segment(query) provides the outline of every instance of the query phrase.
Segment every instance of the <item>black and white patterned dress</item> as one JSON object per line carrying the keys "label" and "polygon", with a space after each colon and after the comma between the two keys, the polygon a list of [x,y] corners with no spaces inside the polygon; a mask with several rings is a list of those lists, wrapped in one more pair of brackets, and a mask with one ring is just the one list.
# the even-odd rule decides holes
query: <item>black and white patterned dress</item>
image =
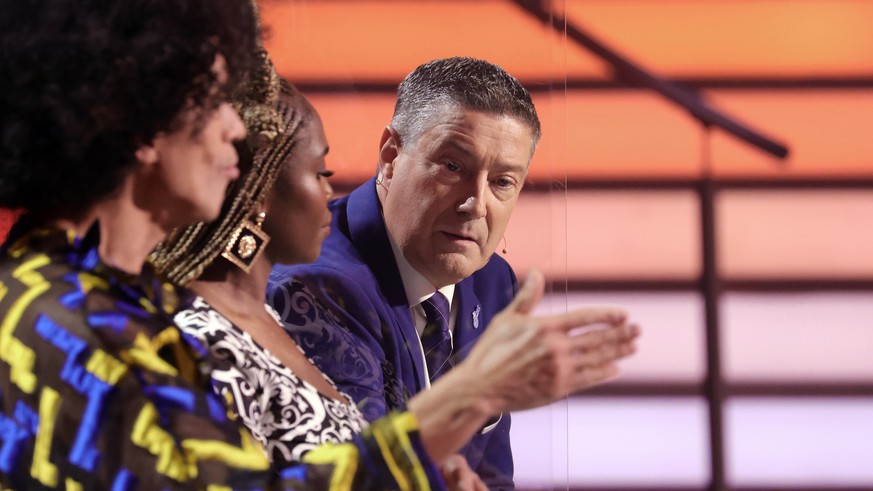
{"label": "black and white patterned dress", "polygon": [[[216,392],[229,401],[238,417],[265,446],[271,459],[279,469],[290,463],[299,462],[305,453],[324,443],[335,443],[348,441],[367,426],[367,422],[355,405],[333,399],[318,392],[316,388],[298,377],[267,350],[256,343],[253,338],[214,309],[203,298],[197,297],[190,308],[179,312],[175,318],[176,324],[186,333],[205,345],[215,357],[226,362],[217,364],[212,376]],[[277,314],[269,306],[264,305],[268,312],[279,322]],[[325,376],[329,383],[335,387],[332,381]],[[353,399],[343,394],[348,401]]]}

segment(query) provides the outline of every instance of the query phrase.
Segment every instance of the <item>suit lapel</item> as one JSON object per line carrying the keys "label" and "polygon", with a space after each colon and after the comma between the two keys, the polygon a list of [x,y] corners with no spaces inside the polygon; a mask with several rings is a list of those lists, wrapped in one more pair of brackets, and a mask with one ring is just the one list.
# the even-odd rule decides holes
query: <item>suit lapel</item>
{"label": "suit lapel", "polygon": [[[378,281],[382,293],[394,315],[400,335],[415,371],[414,378],[416,390],[423,390],[427,385],[425,377],[424,362],[420,354],[420,342],[414,325],[405,291],[388,237],[375,188],[375,179],[371,179],[350,194],[348,202],[348,218],[351,240]],[[413,382],[406,379],[405,383]]]}
{"label": "suit lapel", "polygon": [[455,350],[457,359],[456,363],[465,359],[478,338],[484,331],[485,325],[480,302],[473,289],[474,278],[470,277],[457,284],[455,292],[455,301],[459,302],[456,310],[455,329],[453,333]]}

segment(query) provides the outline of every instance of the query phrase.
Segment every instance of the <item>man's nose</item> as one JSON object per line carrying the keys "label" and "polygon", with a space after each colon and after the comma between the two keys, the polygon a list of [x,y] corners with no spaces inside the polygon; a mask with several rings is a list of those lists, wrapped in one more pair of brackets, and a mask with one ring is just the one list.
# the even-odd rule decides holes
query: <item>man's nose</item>
{"label": "man's nose", "polygon": [[488,183],[486,178],[481,178],[476,180],[467,187],[460,203],[457,208],[458,212],[468,215],[472,218],[480,218],[486,216],[486,196]]}

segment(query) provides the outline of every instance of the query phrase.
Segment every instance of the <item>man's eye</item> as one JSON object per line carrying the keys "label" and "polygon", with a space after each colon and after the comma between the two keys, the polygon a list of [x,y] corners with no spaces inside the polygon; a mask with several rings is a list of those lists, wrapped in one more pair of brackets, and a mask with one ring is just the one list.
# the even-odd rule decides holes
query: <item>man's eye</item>
{"label": "man's eye", "polygon": [[506,178],[499,178],[495,180],[495,184],[499,187],[508,189],[509,188],[514,187],[515,183],[512,179]]}
{"label": "man's eye", "polygon": [[450,161],[449,161],[445,164],[447,169],[453,172],[460,170],[460,166],[454,162]]}
{"label": "man's eye", "polygon": [[325,170],[317,172],[318,177],[328,178],[334,175],[334,171],[330,170]]}

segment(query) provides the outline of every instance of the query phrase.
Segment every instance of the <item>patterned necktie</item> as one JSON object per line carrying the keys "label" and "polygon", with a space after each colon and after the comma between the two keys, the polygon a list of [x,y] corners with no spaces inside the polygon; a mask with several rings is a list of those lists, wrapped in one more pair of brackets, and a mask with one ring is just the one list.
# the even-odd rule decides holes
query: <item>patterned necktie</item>
{"label": "patterned necktie", "polygon": [[450,357],[452,350],[451,336],[449,330],[449,302],[443,294],[438,291],[421,303],[426,315],[427,322],[421,336],[421,340],[431,382],[436,380],[438,376],[452,368]]}

